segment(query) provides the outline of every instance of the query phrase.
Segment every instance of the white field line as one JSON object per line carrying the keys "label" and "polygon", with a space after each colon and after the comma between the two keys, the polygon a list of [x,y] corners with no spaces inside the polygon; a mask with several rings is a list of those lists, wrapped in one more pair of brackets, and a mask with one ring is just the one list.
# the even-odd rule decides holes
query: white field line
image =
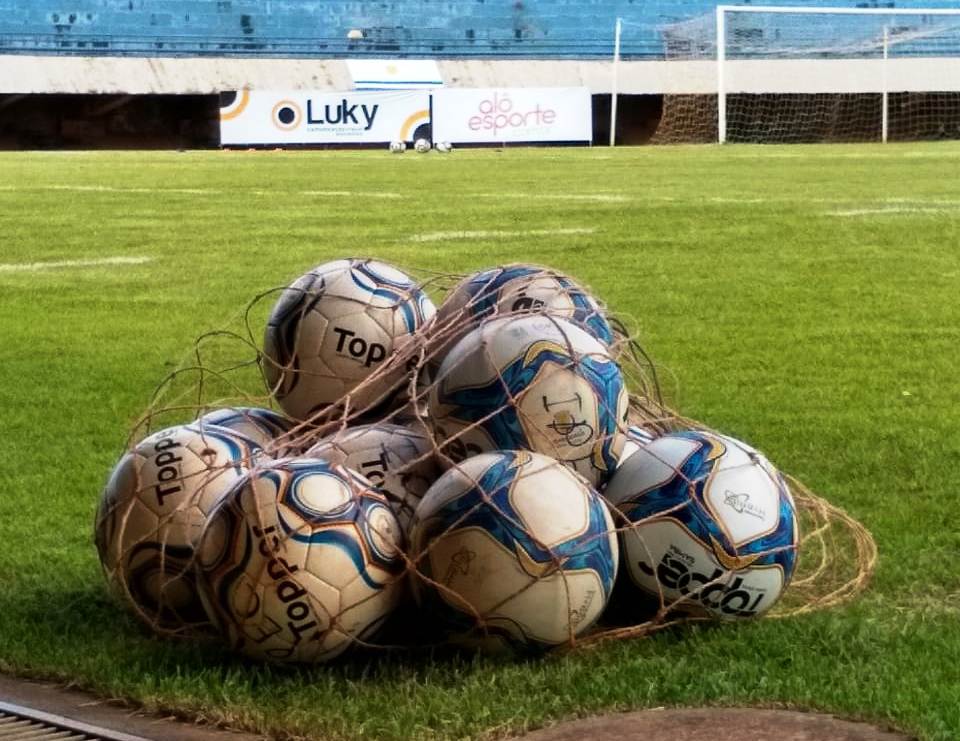
{"label": "white field line", "polygon": [[[10,185],[0,186],[0,191],[12,192],[37,190],[43,191],[90,192],[148,194],[163,194],[212,195],[224,193],[222,189],[200,188],[163,188],[125,187],[94,185],[76,185],[54,184],[50,185],[18,186]],[[309,190],[293,191],[299,195],[308,196],[399,199],[403,196],[399,193],[384,191]],[[238,191],[238,195],[249,194],[261,196],[276,194],[287,195],[292,191],[253,190],[255,191]]]}
{"label": "white field line", "polygon": [[25,263],[0,263],[0,273],[29,272],[37,272],[45,270],[54,270],[74,268],[100,267],[107,266],[136,265],[151,262],[153,258],[149,257],[109,257],[80,260],[71,260]]}
{"label": "white field line", "polygon": [[778,198],[758,197],[745,197],[741,198],[731,197],[711,197],[707,200],[712,203],[727,204],[737,204],[750,205],[766,203],[779,203],[790,202],[795,200],[799,201],[804,199]]}
{"label": "white field line", "polygon": [[935,198],[931,199],[925,198],[886,198],[881,200],[882,203],[896,204],[900,205],[925,206],[945,206],[960,207],[960,200],[956,199],[939,199]]}
{"label": "white field line", "polygon": [[[836,209],[826,212],[831,215],[848,215],[901,211],[947,211],[960,208],[960,200],[950,199],[885,198],[867,202],[862,208]],[[711,197],[707,199],[710,203],[752,205],[765,203],[776,204],[795,203],[828,204],[836,206],[843,205],[842,199],[821,197],[810,198],[800,197]],[[851,206],[865,203],[862,199],[849,202]]]}
{"label": "white field line", "polygon": [[299,192],[300,195],[330,197],[347,197],[370,198],[398,199],[402,197],[400,193],[385,191],[348,191],[326,190],[309,190]]}
{"label": "white field line", "polygon": [[955,214],[960,213],[960,208],[901,206],[888,206],[886,207],[838,210],[826,211],[825,215],[841,217],[871,216],[874,215],[893,215],[906,214],[910,215],[925,214]]}
{"label": "white field line", "polygon": [[595,233],[596,229],[592,228],[560,228],[556,229],[506,230],[442,231],[419,234],[411,236],[411,241],[420,242],[429,242],[453,240],[486,239],[495,239],[534,236],[563,236],[586,235]]}
{"label": "white field line", "polygon": [[933,149],[926,151],[902,151],[894,150],[886,152],[874,151],[850,152],[833,152],[826,150],[818,152],[750,151],[741,152],[725,151],[721,153],[722,158],[741,159],[804,159],[808,160],[837,159],[931,159],[941,160],[960,157],[960,150],[953,148],[944,148],[939,150]]}
{"label": "white field line", "polygon": [[222,192],[216,189],[194,188],[156,188],[134,187],[96,186],[68,185],[39,186],[44,190],[65,191],[93,192],[142,193],[172,193],[194,195],[213,194]]}
{"label": "white field line", "polygon": [[555,194],[514,192],[494,193],[486,192],[473,194],[474,197],[483,198],[546,200],[600,202],[627,202],[631,198],[621,194],[598,193],[576,194]]}
{"label": "white field line", "polygon": [[220,193],[221,191],[214,189],[186,188],[157,188],[123,187],[91,185],[52,185],[18,186],[7,185],[0,186],[0,190],[7,191],[28,191],[32,190],[49,191],[126,193],[171,193],[195,195],[212,194]]}

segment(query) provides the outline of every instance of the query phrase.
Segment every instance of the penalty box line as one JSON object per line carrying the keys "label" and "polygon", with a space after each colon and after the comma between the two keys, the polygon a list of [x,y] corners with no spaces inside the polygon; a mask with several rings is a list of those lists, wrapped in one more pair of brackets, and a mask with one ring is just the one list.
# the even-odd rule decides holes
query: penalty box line
{"label": "penalty box line", "polygon": [[153,257],[108,257],[103,258],[22,263],[0,263],[0,273],[37,272],[48,270],[58,270],[76,268],[101,267],[112,267],[126,265],[141,265],[152,261]]}

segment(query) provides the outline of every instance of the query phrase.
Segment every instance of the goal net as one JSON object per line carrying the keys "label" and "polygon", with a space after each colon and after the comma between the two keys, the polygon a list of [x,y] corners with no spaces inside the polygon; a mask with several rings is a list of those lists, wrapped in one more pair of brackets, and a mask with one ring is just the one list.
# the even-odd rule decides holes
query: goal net
{"label": "goal net", "polygon": [[666,96],[657,140],[777,143],[889,141],[960,138],[960,9],[826,8],[775,6],[717,6],[716,13],[662,28],[667,59],[695,61],[716,60],[717,95],[694,94]]}

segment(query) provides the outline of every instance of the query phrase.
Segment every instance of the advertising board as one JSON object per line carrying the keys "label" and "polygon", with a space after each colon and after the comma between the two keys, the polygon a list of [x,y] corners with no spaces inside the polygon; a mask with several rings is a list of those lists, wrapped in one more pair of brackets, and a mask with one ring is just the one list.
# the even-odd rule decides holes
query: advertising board
{"label": "advertising board", "polygon": [[557,141],[590,141],[592,137],[592,115],[590,91],[586,88],[444,88],[433,91],[433,140],[455,143],[479,143]]}
{"label": "advertising board", "polygon": [[411,142],[418,126],[430,122],[430,94],[422,91],[397,91],[320,93],[308,91],[276,91],[242,90],[221,95],[220,121],[221,145],[234,145],[385,143],[398,140]]}

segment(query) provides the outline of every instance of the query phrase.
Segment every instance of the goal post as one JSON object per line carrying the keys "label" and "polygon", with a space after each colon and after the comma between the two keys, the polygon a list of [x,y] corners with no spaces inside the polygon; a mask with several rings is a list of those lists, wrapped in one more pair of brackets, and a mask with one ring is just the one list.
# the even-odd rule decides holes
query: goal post
{"label": "goal post", "polygon": [[[814,141],[833,140],[886,141],[890,138],[960,138],[960,8],[873,8],[786,6],[717,5],[715,13],[716,105],[716,140],[723,143],[730,141]],[[708,30],[703,22],[683,24],[672,30],[673,43],[683,39],[689,48],[705,49]]]}

